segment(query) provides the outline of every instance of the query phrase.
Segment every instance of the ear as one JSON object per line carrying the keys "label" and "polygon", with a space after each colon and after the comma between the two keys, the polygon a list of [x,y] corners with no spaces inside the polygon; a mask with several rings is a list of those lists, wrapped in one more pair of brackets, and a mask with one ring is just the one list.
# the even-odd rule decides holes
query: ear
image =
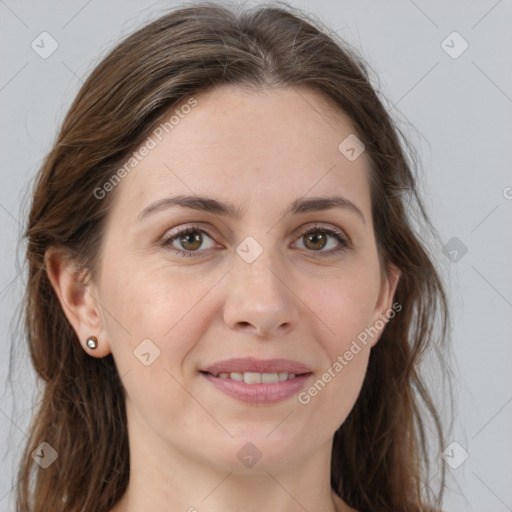
{"label": "ear", "polygon": [[[101,358],[111,353],[110,345],[105,332],[105,325],[100,304],[96,299],[97,295],[96,289],[93,283],[83,283],[84,270],[80,275],[76,262],[72,260],[68,252],[61,248],[50,247],[45,254],[45,264],[48,277],[66,316],[76,333],[83,348],[89,355]],[[91,349],[87,346],[86,341],[89,336],[96,336],[98,343],[97,348]]]}
{"label": "ear", "polygon": [[369,330],[372,335],[369,343],[372,348],[377,343],[388,321],[402,309],[402,305],[398,304],[393,305],[393,298],[402,272],[394,264],[389,264],[389,269],[387,274],[384,272],[382,276],[380,290],[378,300],[372,318],[372,322],[370,325]]}

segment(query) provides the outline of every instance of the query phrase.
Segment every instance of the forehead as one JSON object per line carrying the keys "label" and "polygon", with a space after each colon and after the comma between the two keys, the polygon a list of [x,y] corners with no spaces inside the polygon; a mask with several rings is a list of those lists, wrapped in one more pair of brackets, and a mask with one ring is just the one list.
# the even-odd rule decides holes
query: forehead
{"label": "forehead", "polygon": [[150,148],[119,185],[113,210],[121,210],[127,223],[133,222],[140,211],[152,201],[180,194],[194,194],[214,197],[242,205],[251,203],[264,204],[267,212],[274,205],[284,208],[297,197],[335,193],[342,194],[369,212],[368,162],[364,153],[354,161],[349,160],[339,151],[339,144],[355,131],[349,118],[316,91],[303,88],[289,88],[254,92],[231,86],[222,86],[194,96],[194,102],[187,102],[191,107],[174,107],[157,127],[145,144]]}

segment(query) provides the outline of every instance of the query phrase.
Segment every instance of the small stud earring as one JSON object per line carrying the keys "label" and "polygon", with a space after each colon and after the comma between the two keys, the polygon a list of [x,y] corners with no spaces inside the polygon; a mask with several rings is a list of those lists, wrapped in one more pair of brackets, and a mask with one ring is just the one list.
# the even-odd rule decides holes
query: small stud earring
{"label": "small stud earring", "polygon": [[87,340],[86,342],[87,346],[91,349],[96,349],[98,345],[98,341],[96,337],[94,336],[90,336]]}

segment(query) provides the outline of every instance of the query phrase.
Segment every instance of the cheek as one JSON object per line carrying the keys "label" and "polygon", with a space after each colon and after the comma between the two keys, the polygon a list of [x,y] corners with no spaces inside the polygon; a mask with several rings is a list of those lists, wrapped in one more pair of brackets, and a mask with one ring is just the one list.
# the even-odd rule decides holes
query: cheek
{"label": "cheek", "polygon": [[190,332],[190,328],[197,324],[197,312],[200,300],[207,295],[210,286],[208,277],[200,279],[176,272],[171,274],[165,269],[142,269],[132,268],[125,271],[120,270],[110,275],[108,283],[104,283],[105,297],[105,303],[110,305],[118,317],[114,319],[125,328],[125,335],[128,330],[133,341],[138,339],[151,338],[155,341],[173,338],[174,334],[184,330]]}
{"label": "cheek", "polygon": [[164,272],[138,272],[134,270],[127,272],[118,270],[111,273],[108,282],[103,285],[102,301],[104,305],[106,326],[113,356],[130,404],[152,425],[160,425],[161,429],[168,428],[170,420],[178,431],[185,431],[191,416],[199,424],[204,413],[184,390],[182,383],[186,381],[182,364],[203,334],[206,316],[197,314],[202,310],[198,300],[207,294],[208,286],[201,285],[193,286],[194,280],[185,282],[187,278],[163,279]]}
{"label": "cheek", "polygon": [[327,350],[333,360],[341,353],[348,349],[349,343],[368,327],[374,314],[378,296],[378,288],[377,279],[365,268],[361,272],[351,269],[339,275],[333,275],[323,281],[324,286],[320,287],[310,279],[302,284],[307,304],[318,318],[320,323],[325,327],[325,333],[322,337],[325,341]]}
{"label": "cheek", "polygon": [[[102,300],[110,313],[105,315],[106,325],[112,352],[120,375],[125,377],[123,382],[132,401],[149,415],[162,410],[162,400],[170,400],[172,411],[183,410],[187,397],[178,383],[184,383],[190,376],[191,366],[184,364],[212,321],[207,311],[212,311],[208,304],[215,292],[210,290],[220,278],[207,276],[200,278],[175,272],[171,275],[168,270],[156,267],[152,269],[132,268],[128,271],[113,267],[108,282],[103,283]],[[147,396],[153,397],[148,401]]]}
{"label": "cheek", "polygon": [[[358,398],[365,377],[370,349],[366,347],[357,348],[353,354],[350,348],[351,344],[339,339],[338,347],[330,354],[331,362],[316,374],[310,385],[297,395],[297,411],[294,419],[301,419],[305,426],[304,431],[317,438],[327,441],[342,425],[352,410]],[[347,351],[351,354],[347,357]]]}
{"label": "cheek", "polygon": [[313,406],[326,410],[332,407],[329,413],[336,428],[342,423],[352,408],[359,394],[366,373],[374,330],[369,329],[377,298],[376,280],[368,274],[353,273],[353,275],[330,279],[330,286],[322,291],[310,289],[308,295],[308,304],[319,318],[317,335],[322,344],[326,356],[318,378],[311,387],[305,390],[301,404],[317,403]]}
{"label": "cheek", "polygon": [[311,384],[298,395],[298,401],[305,410],[309,418],[314,418],[314,422],[319,431],[327,431],[332,434],[337,430],[347,417],[357,401],[366,373],[370,351],[370,346],[360,342],[348,334],[339,338],[336,343],[331,344],[327,347],[329,363],[318,372]]}

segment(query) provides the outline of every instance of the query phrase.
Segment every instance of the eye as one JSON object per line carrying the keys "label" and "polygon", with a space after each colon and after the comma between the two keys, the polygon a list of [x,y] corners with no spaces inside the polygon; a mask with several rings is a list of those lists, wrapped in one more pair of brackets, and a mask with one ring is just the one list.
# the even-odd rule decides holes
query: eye
{"label": "eye", "polygon": [[[349,247],[349,243],[343,232],[336,229],[319,225],[315,225],[302,232],[298,240],[305,240],[307,246],[304,248],[323,256],[327,256],[344,250]],[[198,250],[203,244],[206,235],[207,239],[213,240],[206,231],[197,226],[189,225],[178,228],[162,239],[161,245],[172,250],[177,254],[183,256],[196,256],[205,251]],[[328,246],[328,238],[335,239],[334,249],[327,251],[321,250]],[[215,246],[212,244],[204,249],[210,249]],[[176,246],[181,244],[181,248]]]}
{"label": "eye", "polygon": [[[318,252],[320,256],[328,256],[346,249],[349,247],[349,243],[343,232],[334,228],[326,227],[320,225],[316,225],[309,228],[301,234],[299,240],[304,240],[306,244],[306,249],[311,248],[313,252]],[[328,244],[328,237],[333,239],[339,244],[334,244],[334,249],[327,251],[322,251]]]}
{"label": "eye", "polygon": [[[203,235],[205,235],[211,239],[211,237],[202,229],[196,226],[183,226],[167,236],[165,236],[161,243],[165,247],[169,248],[179,255],[184,256],[191,256],[200,251],[196,250],[203,244]],[[181,245],[184,249],[176,248],[176,243]],[[208,247],[206,249],[213,247],[214,246]]]}

